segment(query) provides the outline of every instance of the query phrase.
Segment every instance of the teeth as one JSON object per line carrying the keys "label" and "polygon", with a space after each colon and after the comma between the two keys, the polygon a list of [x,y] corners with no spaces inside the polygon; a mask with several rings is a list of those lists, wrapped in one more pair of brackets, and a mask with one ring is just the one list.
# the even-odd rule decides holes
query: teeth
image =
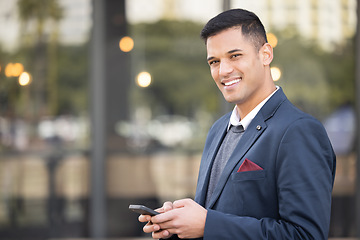
{"label": "teeth", "polygon": [[237,80],[233,80],[229,82],[224,83],[225,85],[226,86],[227,86],[240,82],[240,79],[235,79]]}

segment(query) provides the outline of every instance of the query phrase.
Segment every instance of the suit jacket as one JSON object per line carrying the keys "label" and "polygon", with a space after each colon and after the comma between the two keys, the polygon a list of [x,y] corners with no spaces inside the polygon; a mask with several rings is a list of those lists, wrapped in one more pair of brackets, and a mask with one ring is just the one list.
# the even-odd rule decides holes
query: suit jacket
{"label": "suit jacket", "polygon": [[[267,239],[279,240],[284,239],[328,239],[331,207],[331,195],[335,173],[335,155],[325,129],[319,121],[309,115],[304,113],[291,104],[280,88],[266,103],[248,126],[226,165],[210,200],[203,238],[207,240],[242,239],[252,239],[256,240]],[[231,113],[228,113],[214,123],[208,134],[203,153],[199,173],[195,201],[204,206],[212,164],[226,132]],[[246,158],[264,169],[254,171],[238,172],[239,167]]]}

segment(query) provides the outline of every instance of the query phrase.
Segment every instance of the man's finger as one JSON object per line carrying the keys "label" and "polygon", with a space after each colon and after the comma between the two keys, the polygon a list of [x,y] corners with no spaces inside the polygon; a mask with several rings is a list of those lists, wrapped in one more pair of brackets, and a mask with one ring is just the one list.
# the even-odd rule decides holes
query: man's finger
{"label": "man's finger", "polygon": [[144,226],[143,229],[144,232],[147,233],[155,232],[160,230],[160,226],[157,224],[153,224],[150,222]]}
{"label": "man's finger", "polygon": [[173,207],[175,208],[179,208],[184,207],[187,203],[191,201],[190,199],[180,199],[182,200],[177,200],[173,203]]}
{"label": "man's finger", "polygon": [[163,204],[163,208],[165,212],[173,209],[173,204],[169,201],[168,201]]}
{"label": "man's finger", "polygon": [[165,239],[170,237],[171,235],[169,231],[165,230],[161,230],[161,231],[154,232],[152,233],[152,237],[155,239],[161,239],[159,238]]}
{"label": "man's finger", "polygon": [[143,215],[141,214],[138,218],[139,221],[142,222],[149,222],[151,220],[151,216],[149,215]]}

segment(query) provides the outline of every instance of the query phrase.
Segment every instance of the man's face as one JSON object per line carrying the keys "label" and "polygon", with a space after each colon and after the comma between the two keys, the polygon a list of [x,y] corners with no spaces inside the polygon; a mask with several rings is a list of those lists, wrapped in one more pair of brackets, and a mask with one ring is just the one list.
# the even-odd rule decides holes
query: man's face
{"label": "man's face", "polygon": [[[267,94],[265,80],[267,75],[265,69],[270,63],[272,59],[272,49],[266,44],[258,50],[255,47],[251,41],[243,36],[240,28],[231,28],[220,32],[216,35],[212,36],[207,39],[207,57],[213,79],[222,93],[226,101],[239,105],[237,107],[253,108],[265,98],[264,93]],[[270,62],[266,60],[269,56],[264,53],[264,48],[271,51],[271,58]]]}

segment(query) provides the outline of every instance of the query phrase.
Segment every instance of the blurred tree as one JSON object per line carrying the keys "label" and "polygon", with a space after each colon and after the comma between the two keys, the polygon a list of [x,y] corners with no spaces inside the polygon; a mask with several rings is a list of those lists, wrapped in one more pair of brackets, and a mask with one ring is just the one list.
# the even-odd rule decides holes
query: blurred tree
{"label": "blurred tree", "polygon": [[289,29],[275,35],[279,36],[279,42],[274,51],[275,56],[272,65],[280,68],[282,72],[282,76],[280,80],[277,84],[283,87],[286,94],[293,103],[305,111],[315,116],[322,120],[338,107],[345,103],[354,103],[354,79],[355,75],[354,56],[354,46],[349,42],[341,46],[337,46],[332,50],[326,50],[312,42],[301,37],[295,33],[289,33]]}
{"label": "blurred tree", "polygon": [[0,83],[1,81],[0,88],[0,116],[3,117],[9,113],[10,109],[14,109],[14,106],[11,106],[11,102],[9,98],[9,93],[14,91],[11,89],[14,89],[13,79],[9,79],[9,78],[5,76],[5,70],[7,63],[9,63],[11,58],[10,54],[4,51],[2,46],[0,44]]}
{"label": "blurred tree", "polygon": [[334,52],[323,57],[322,62],[326,66],[325,71],[329,84],[332,96],[331,96],[329,104],[335,108],[336,108],[342,105],[350,103],[353,107],[355,104],[355,93],[356,95],[355,86],[355,38],[347,41],[344,46],[336,46]]}
{"label": "blurred tree", "polygon": [[[148,24],[140,24],[132,26],[132,33],[135,39],[134,65],[139,68],[144,68],[152,74],[153,82],[148,89],[135,88],[134,103],[148,104],[155,112],[173,114],[181,114],[190,116],[195,111],[200,108],[216,115],[222,106],[219,99],[219,92],[212,81],[206,61],[206,48],[198,36],[203,25],[190,22],[164,21]],[[272,65],[281,68],[282,76],[277,84],[283,87],[288,96],[294,103],[305,111],[321,119],[325,117],[336,108],[344,103],[354,103],[354,47],[351,41],[344,45],[335,47],[333,51],[323,49],[312,41],[304,39],[292,29],[287,29],[281,32],[274,32],[279,38],[279,44],[274,50],[275,57]],[[136,73],[145,69],[135,69]]]}
{"label": "blurred tree", "polygon": [[[23,46],[31,48],[34,50],[29,55],[29,61],[31,61],[33,77],[34,80],[33,85],[35,100],[35,117],[44,114],[48,114],[52,115],[57,113],[57,104],[58,100],[57,89],[57,59],[58,29],[58,24],[62,17],[63,11],[57,0],[18,0],[18,9],[21,25],[20,33]],[[49,32],[47,37],[46,30],[50,31]],[[49,102],[46,106],[45,102]]]}
{"label": "blurred tree", "polygon": [[192,116],[197,110],[202,109],[210,112],[215,113],[219,110],[219,99],[218,91],[211,77],[206,60],[206,49],[204,44],[199,35],[202,25],[191,22],[183,22],[162,20],[156,23],[134,25],[130,28],[135,40],[134,61],[133,59],[136,74],[144,70],[148,71],[152,75],[153,83],[146,89],[134,89],[136,98],[134,97],[135,104],[148,104],[156,114],[179,114],[187,116]]}
{"label": "blurred tree", "polygon": [[[88,79],[89,55],[88,44],[74,46],[68,45],[63,46],[59,44],[56,57],[53,61],[56,65],[57,70],[54,78],[62,80],[56,83],[57,101],[57,110],[54,115],[70,114],[77,115],[85,113],[88,109]],[[0,98],[1,105],[0,110],[0,114],[5,115],[11,112],[20,117],[29,117],[33,98],[29,100],[29,96],[22,96],[30,93],[28,91],[33,83],[28,86],[20,87],[16,77],[6,77],[4,73],[5,64],[11,62],[26,62],[25,70],[33,68],[32,63],[28,60],[29,54],[33,51],[33,47],[23,47],[13,53],[0,52],[0,64],[1,68],[0,75]]]}
{"label": "blurred tree", "polygon": [[88,87],[89,47],[88,43],[83,45],[75,46],[59,46],[58,63],[58,73],[57,78],[62,80],[58,82],[58,109],[57,113],[61,115],[64,114],[79,115],[87,112],[88,108]]}

